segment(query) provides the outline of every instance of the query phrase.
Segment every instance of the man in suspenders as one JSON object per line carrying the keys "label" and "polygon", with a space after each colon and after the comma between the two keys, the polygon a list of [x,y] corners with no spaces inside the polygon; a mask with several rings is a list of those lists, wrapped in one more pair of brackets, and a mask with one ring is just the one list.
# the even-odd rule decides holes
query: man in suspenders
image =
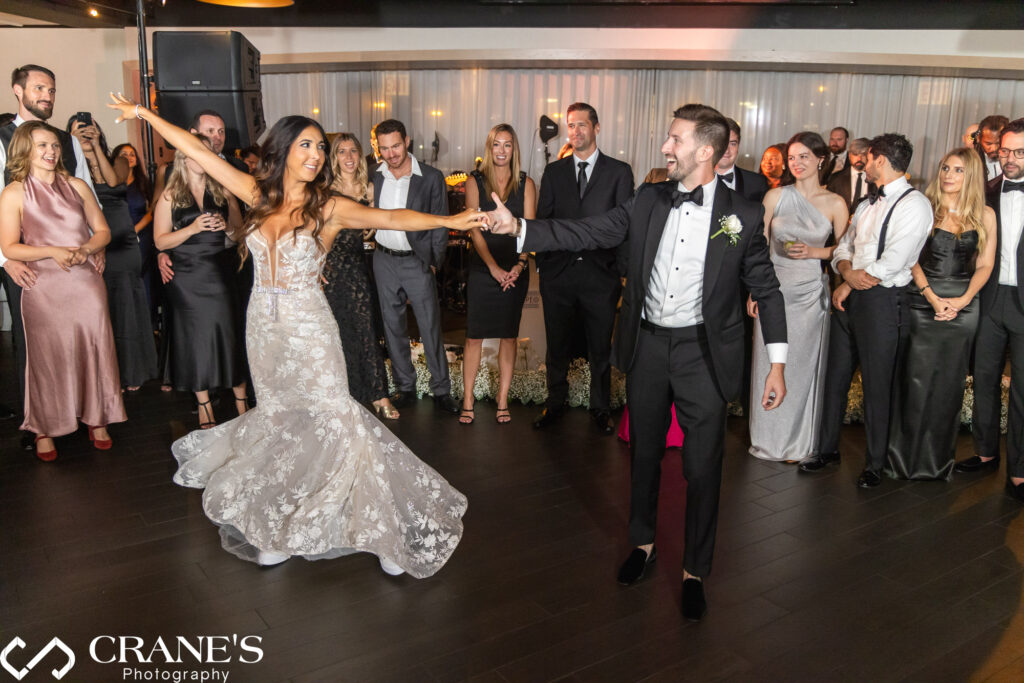
{"label": "man in suspenders", "polygon": [[[834,251],[833,265],[845,281],[833,292],[833,304],[840,310],[848,311],[850,328],[859,357],[863,383],[867,454],[865,468],[857,482],[859,487],[870,488],[881,484],[880,475],[886,462],[892,382],[898,346],[905,335],[904,317],[905,291],[911,280],[911,270],[928,235],[933,219],[930,202],[923,194],[911,187],[905,176],[914,149],[903,135],[887,134],[871,139],[865,169],[867,180],[880,189],[858,207],[848,229]],[[815,472],[840,459],[837,453],[815,453],[800,465],[803,472]],[[849,364],[851,359],[837,357],[836,346],[830,345],[826,381],[826,394],[831,380]]]}

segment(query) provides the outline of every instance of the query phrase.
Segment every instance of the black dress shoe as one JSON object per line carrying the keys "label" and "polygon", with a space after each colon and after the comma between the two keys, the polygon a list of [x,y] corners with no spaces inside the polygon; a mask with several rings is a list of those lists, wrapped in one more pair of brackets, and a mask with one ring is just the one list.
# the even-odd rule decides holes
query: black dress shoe
{"label": "black dress shoe", "polygon": [[31,451],[35,450],[35,436],[33,433],[26,431],[22,431],[21,440],[21,449],[25,451]]}
{"label": "black dress shoe", "polygon": [[684,618],[691,621],[700,621],[707,610],[707,606],[702,581],[694,578],[688,578],[683,581],[681,605]]}
{"label": "black dress shoe", "polygon": [[881,478],[878,473],[865,469],[860,475],[857,481],[857,486],[863,488],[873,488],[879,486],[881,483]]}
{"label": "black dress shoe", "polygon": [[607,411],[591,411],[591,415],[598,430],[604,434],[609,435],[614,432],[614,424]]}
{"label": "black dress shoe", "polygon": [[830,453],[821,453],[813,455],[799,463],[799,470],[803,472],[813,473],[821,470],[832,464],[840,463],[840,454],[837,452]]}
{"label": "black dress shoe", "polygon": [[620,567],[617,582],[622,585],[630,585],[642,578],[648,565],[652,564],[656,559],[656,550],[653,546],[649,554],[641,548],[635,548]]}
{"label": "black dress shoe", "polygon": [[460,409],[459,405],[449,393],[448,394],[436,395],[433,398],[435,405],[439,408],[447,412],[455,414],[459,413]]}
{"label": "black dress shoe", "polygon": [[0,420],[4,420],[11,419],[15,417],[17,413],[7,405],[0,404]]}
{"label": "black dress shoe", "polygon": [[540,415],[535,420],[532,426],[536,429],[544,429],[557,421],[564,415],[565,409],[563,408],[555,408],[545,407]]}
{"label": "black dress shoe", "polygon": [[406,391],[398,390],[390,397],[392,405],[397,408],[403,408],[409,406],[414,399],[414,395],[412,391]]}
{"label": "black dress shoe", "polygon": [[1011,480],[1008,479],[1006,483],[1006,492],[1012,497],[1019,501],[1024,502],[1024,483],[1020,484],[1013,484]]}
{"label": "black dress shoe", "polygon": [[954,471],[961,473],[968,473],[986,470],[998,470],[1000,459],[998,456],[986,461],[981,459],[978,455],[974,455],[955,464]]}

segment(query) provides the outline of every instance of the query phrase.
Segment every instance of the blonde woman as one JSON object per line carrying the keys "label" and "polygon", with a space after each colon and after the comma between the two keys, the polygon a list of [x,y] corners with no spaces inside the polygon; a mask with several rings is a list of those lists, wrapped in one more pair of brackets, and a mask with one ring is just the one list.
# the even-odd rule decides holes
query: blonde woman
{"label": "blonde woman", "polygon": [[174,278],[165,285],[165,297],[169,306],[166,380],[178,391],[194,392],[198,403],[199,428],[208,429],[217,425],[209,395],[211,389],[232,387],[238,415],[247,410],[241,305],[236,284],[233,245],[226,237],[240,228],[241,216],[235,199],[198,164],[179,149],[176,153],[170,178],[154,209],[154,242],[160,251],[170,251],[174,266]]}
{"label": "blonde woman", "polygon": [[27,348],[26,385],[23,430],[35,433],[37,457],[48,462],[57,458],[53,437],[75,432],[80,420],[89,426],[89,437],[97,449],[110,449],[112,442],[105,426],[126,420],[121,394],[116,351],[109,315],[106,289],[94,254],[110,242],[110,231],[91,189],[82,180],[68,176],[61,161],[61,145],[55,130],[41,121],[29,121],[18,127],[9,146],[7,168],[12,178],[0,197],[0,249],[8,258],[30,263],[36,277],[33,285],[24,287],[20,301]]}
{"label": "blonde woman", "polygon": [[996,252],[996,214],[984,204],[984,170],[977,153],[965,147],[948,152],[939,164],[938,174],[926,191],[934,212],[934,226],[912,270],[913,285],[908,292],[909,304],[908,338],[897,359],[887,470],[891,476],[906,479],[949,479],[953,471],[956,442],[969,358],[979,319],[977,295],[992,273]]}
{"label": "blonde woman", "polygon": [[[464,393],[459,419],[461,424],[471,424],[474,420],[474,397],[473,390],[480,363],[483,338],[496,338],[500,339],[498,359],[499,373],[496,419],[500,425],[512,421],[507,402],[513,372],[522,310],[529,284],[528,254],[515,252],[515,241],[474,228],[470,233],[474,249],[469,269],[467,283],[467,328],[463,363]],[[536,218],[536,185],[520,168],[520,150],[515,130],[509,124],[500,124],[489,130],[483,163],[466,184],[466,205],[488,211],[496,208],[490,194],[496,192],[514,216],[530,219]]]}
{"label": "blonde woman", "polygon": [[[338,325],[348,372],[349,390],[353,398],[364,403],[372,403],[377,414],[387,419],[398,419],[399,412],[390,401],[383,351],[378,340],[380,336],[374,315],[378,305],[364,254],[364,231],[348,230],[340,232],[326,258],[324,269],[324,292]],[[358,140],[350,133],[339,133],[332,141],[329,157],[334,179],[331,188],[332,195],[345,197],[367,206],[373,206],[374,186],[369,181],[366,160]]]}

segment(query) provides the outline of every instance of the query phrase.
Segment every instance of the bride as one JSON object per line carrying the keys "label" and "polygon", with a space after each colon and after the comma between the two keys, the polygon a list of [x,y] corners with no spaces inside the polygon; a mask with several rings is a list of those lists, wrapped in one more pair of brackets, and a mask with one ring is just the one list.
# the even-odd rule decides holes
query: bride
{"label": "bride", "polygon": [[253,257],[255,280],[247,315],[246,344],[258,407],[213,429],[193,432],[171,444],[180,467],[173,479],[180,485],[202,489],[205,514],[220,527],[223,548],[239,557],[263,565],[279,564],[294,555],[317,560],[358,552],[377,554],[384,572],[426,578],[443,567],[460,540],[467,500],[349,395],[345,363],[338,328],[319,284],[324,259],[340,229],[386,228],[411,231],[444,228],[464,230],[483,224],[483,213],[471,210],[452,217],[431,216],[408,210],[380,211],[332,194],[325,133],[316,121],[300,116],[285,116],[269,131],[255,177],[239,171],[208,149],[198,138],[118,94],[109,106],[120,111],[119,122],[135,116],[148,122],[163,138],[201,166],[239,200],[253,207],[239,240],[241,253]]}

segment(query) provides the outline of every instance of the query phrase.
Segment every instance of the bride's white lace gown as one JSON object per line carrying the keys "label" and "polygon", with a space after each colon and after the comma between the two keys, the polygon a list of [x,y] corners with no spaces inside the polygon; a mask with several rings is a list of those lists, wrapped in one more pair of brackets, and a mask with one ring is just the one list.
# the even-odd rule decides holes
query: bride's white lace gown
{"label": "bride's white lace gown", "polygon": [[395,563],[411,576],[422,578],[436,573],[450,557],[461,538],[467,498],[418,458],[371,413],[349,396],[345,361],[337,326],[319,283],[325,256],[309,233],[281,237],[276,249],[256,230],[249,235],[246,242],[255,264],[255,282],[247,314],[246,346],[258,404],[254,410],[209,430],[197,430],[171,444],[179,466],[173,481],[187,487],[204,488],[203,505],[207,516],[219,526],[224,548],[243,559],[255,561],[260,550],[319,559],[366,551]]}

